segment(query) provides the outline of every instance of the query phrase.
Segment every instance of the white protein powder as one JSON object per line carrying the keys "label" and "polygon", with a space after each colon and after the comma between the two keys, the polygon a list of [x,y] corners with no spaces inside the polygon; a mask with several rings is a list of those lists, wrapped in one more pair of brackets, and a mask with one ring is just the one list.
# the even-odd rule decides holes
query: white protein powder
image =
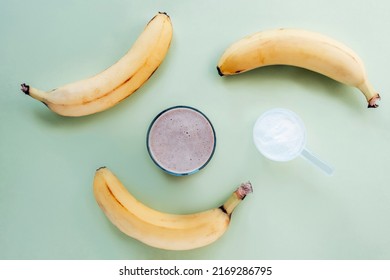
{"label": "white protein powder", "polygon": [[287,161],[297,157],[305,146],[306,136],[305,128],[300,118],[294,113],[285,109],[273,109],[266,112],[262,115],[259,118],[256,122],[253,131],[253,137],[256,146],[263,155],[270,159],[278,161]]}

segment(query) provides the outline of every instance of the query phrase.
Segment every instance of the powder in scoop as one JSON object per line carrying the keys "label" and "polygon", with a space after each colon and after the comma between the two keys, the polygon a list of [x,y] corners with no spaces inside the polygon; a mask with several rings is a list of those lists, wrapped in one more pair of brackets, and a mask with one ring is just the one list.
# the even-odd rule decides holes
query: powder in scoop
{"label": "powder in scoop", "polygon": [[255,125],[253,135],[255,144],[262,154],[270,159],[280,161],[287,161],[292,159],[299,155],[304,147],[306,138],[305,129],[302,122],[293,112],[283,109],[275,109],[266,112],[258,119]]}

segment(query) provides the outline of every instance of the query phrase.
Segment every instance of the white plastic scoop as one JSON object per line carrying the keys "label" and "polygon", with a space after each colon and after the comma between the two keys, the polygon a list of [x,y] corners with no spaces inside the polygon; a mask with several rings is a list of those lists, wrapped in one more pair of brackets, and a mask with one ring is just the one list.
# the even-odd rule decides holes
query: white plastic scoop
{"label": "white plastic scoop", "polygon": [[281,108],[276,108],[264,112],[257,120],[253,129],[253,140],[258,150],[266,157],[275,161],[289,161],[299,156],[300,155],[316,166],[328,175],[332,175],[334,171],[332,167],[320,159],[306,148],[306,130],[303,121],[293,112],[289,110]]}

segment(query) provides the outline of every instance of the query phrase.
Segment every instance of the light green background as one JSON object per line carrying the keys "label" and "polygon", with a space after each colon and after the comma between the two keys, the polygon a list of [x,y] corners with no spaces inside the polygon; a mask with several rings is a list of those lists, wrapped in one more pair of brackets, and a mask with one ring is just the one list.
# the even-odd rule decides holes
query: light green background
{"label": "light green background", "polygon": [[[389,1],[285,1],[151,1],[90,1],[19,1],[3,0],[0,11],[0,107],[0,259],[390,259],[390,151],[390,87],[388,70],[390,43]],[[122,234],[105,217],[95,202],[92,192],[92,181],[95,169],[106,165],[117,175],[134,195],[149,206],[166,212],[187,213],[219,206],[241,182],[251,180],[255,191],[236,209],[229,229],[223,237],[209,246],[191,251],[175,252],[151,248]],[[296,27],[321,32],[342,41],[356,51],[365,62],[369,78],[383,98],[378,109],[367,109],[364,96],[357,90],[311,72],[291,67],[271,67],[228,78],[219,77],[215,68],[220,55],[232,42],[257,31],[280,27]],[[167,57],[153,77],[136,93],[112,109],[95,115],[79,118],[60,117],[38,102],[20,92],[19,85],[24,82],[46,90],[98,73],[116,61],[128,50],[147,22],[158,11],[166,11],[171,17],[174,28],[174,37]],[[154,116],[162,110],[173,105],[189,105],[203,111],[213,123],[217,134],[217,148],[213,159],[205,169],[192,176],[180,178],[169,176],[158,169],[149,158],[145,144],[146,129]],[[257,117],[266,109],[282,107],[295,111],[304,120],[308,135],[308,147],[335,167],[335,176],[328,177],[301,158],[285,163],[271,162],[258,153],[252,141],[252,127]]]}

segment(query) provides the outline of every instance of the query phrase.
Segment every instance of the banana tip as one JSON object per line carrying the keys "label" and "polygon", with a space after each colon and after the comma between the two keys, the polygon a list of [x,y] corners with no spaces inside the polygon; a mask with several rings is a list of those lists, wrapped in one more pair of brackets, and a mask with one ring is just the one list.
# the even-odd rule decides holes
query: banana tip
{"label": "banana tip", "polygon": [[379,94],[376,94],[375,96],[371,98],[368,102],[368,108],[377,108],[379,105],[377,103],[380,99],[381,101],[381,98]]}
{"label": "banana tip", "polygon": [[224,76],[224,75],[219,67],[220,66],[215,67],[217,68],[218,73],[220,76]]}
{"label": "banana tip", "polygon": [[96,172],[102,169],[106,169],[108,167],[104,166],[102,166],[98,168],[97,167]]}
{"label": "banana tip", "polygon": [[21,85],[21,91],[28,95],[29,95],[29,89],[30,89],[29,85],[28,85],[24,83],[22,84]]}
{"label": "banana tip", "polygon": [[253,192],[253,188],[251,183],[249,181],[245,183],[242,183],[239,187],[236,192],[239,198],[242,199],[246,197],[246,195]]}
{"label": "banana tip", "polygon": [[168,12],[163,12],[159,11],[158,14],[162,14],[169,18],[171,17],[166,13]]}

